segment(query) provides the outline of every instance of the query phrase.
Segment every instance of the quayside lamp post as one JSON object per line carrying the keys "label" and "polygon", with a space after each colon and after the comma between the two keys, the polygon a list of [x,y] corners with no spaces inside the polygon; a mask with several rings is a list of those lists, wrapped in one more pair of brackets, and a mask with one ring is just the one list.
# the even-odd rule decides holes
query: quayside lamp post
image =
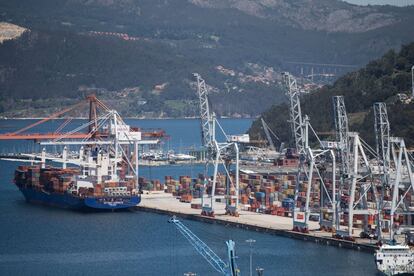
{"label": "quayside lamp post", "polygon": [[256,242],[257,241],[253,239],[249,239],[245,241],[250,244],[250,276],[254,275],[252,273],[252,244]]}
{"label": "quayside lamp post", "polygon": [[414,99],[414,64],[411,69],[412,83],[412,96]]}

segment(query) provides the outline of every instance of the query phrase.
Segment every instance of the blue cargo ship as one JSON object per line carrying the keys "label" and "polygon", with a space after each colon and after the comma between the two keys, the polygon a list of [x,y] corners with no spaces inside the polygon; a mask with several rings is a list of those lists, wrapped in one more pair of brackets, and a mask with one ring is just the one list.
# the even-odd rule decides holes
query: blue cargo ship
{"label": "blue cargo ship", "polygon": [[[131,127],[125,123],[116,110],[110,109],[94,95],[89,95],[85,100],[70,107],[12,133],[4,134],[9,139],[27,139],[32,140],[44,146],[40,154],[23,154],[31,160],[39,160],[40,165],[20,166],[15,171],[14,182],[23,194],[28,202],[40,203],[64,208],[106,210],[125,209],[138,205],[141,200],[138,169],[139,158],[138,149],[140,145],[157,145],[164,132],[160,131],[142,132],[139,128]],[[89,106],[89,119],[70,131],[64,131],[74,117],[68,117],[54,132],[46,133],[23,133],[30,129],[53,119],[60,117],[64,114],[73,111],[82,106]],[[61,164],[61,167],[54,167],[47,165],[47,161]],[[54,152],[48,153],[45,147],[54,147]],[[61,147],[62,151],[58,153],[56,151],[57,147]],[[77,110],[78,114],[84,114],[85,111]],[[144,135],[148,139],[141,139]]]}
{"label": "blue cargo ship", "polygon": [[[41,204],[63,208],[80,210],[83,209],[108,210],[125,209],[137,206],[141,200],[141,196],[134,188],[134,183],[130,181],[124,181],[100,183],[92,183],[94,178],[90,177],[86,178],[79,178],[77,169],[65,169],[49,167],[45,168],[40,168],[40,166],[19,166],[15,173],[14,181],[16,185],[23,194],[27,202]],[[85,187],[85,183],[90,183],[89,187]]]}
{"label": "blue cargo ship", "polygon": [[39,204],[43,204],[62,208],[82,210],[80,209],[97,209],[108,210],[123,209],[130,208],[136,206],[140,203],[141,199],[139,195],[135,196],[123,197],[89,197],[81,198],[68,193],[60,194],[52,193],[41,190],[40,191],[32,188],[18,187],[23,194],[27,202]]}

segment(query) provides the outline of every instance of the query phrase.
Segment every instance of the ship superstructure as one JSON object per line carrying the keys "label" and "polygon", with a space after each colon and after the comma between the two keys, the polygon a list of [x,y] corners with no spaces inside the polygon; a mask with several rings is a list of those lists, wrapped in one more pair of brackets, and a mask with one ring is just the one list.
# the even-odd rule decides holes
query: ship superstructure
{"label": "ship superstructure", "polygon": [[406,245],[389,245],[385,244],[380,247],[377,251],[375,255],[375,259],[378,270],[387,275],[395,275],[408,274],[412,275],[414,272],[414,251],[410,249],[410,247]]}

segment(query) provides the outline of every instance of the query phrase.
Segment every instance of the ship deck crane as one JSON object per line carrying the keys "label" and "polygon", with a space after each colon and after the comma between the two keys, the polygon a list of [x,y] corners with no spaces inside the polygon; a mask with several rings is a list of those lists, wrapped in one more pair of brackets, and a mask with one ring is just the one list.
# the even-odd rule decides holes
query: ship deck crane
{"label": "ship deck crane", "polygon": [[[226,175],[226,214],[238,216],[239,192],[239,147],[237,142],[231,141],[230,136],[227,135],[217,120],[214,113],[210,113],[207,88],[204,79],[203,80],[199,74],[193,73],[197,81],[197,90],[199,99],[200,111],[202,146],[207,150],[204,189],[206,191],[207,179],[207,174],[209,163],[214,163],[214,169],[213,180],[210,198],[210,202],[204,202],[204,194],[202,197],[202,215],[210,216],[214,216],[215,191],[217,182],[218,172],[219,166],[222,165]],[[220,127],[219,128],[226,138],[226,142],[218,142],[216,138],[216,127]],[[234,182],[230,173],[230,168],[234,159],[235,161],[235,177]],[[235,188],[234,194],[231,193],[231,187]]]}
{"label": "ship deck crane", "polygon": [[236,259],[235,250],[235,241],[231,240],[226,241],[227,249],[228,263],[224,262],[211,248],[200,239],[188,228],[179,220],[174,216],[168,221],[174,224],[178,230],[190,243],[196,250],[220,275],[231,276],[236,276],[240,275],[235,259]]}

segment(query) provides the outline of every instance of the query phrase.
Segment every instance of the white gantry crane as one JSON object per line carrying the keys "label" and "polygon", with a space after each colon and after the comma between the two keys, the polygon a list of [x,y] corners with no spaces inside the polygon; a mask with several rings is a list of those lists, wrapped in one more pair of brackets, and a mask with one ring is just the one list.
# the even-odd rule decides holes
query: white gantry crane
{"label": "white gantry crane", "polygon": [[[380,241],[383,237],[381,229],[385,228],[386,224],[383,214],[389,211],[390,215],[389,225],[390,241],[395,241],[395,234],[399,231],[400,225],[412,228],[411,216],[414,212],[410,196],[414,191],[414,178],[412,174],[413,162],[412,157],[408,152],[403,138],[395,137],[391,137],[387,108],[385,103],[380,102],[374,104],[375,129],[376,139],[376,147],[378,158],[378,169],[381,181],[380,189],[381,193],[379,204],[377,221],[378,225],[378,238]],[[391,195],[391,201],[384,201],[385,195]],[[405,216],[407,220],[400,221],[400,215]]]}
{"label": "white gantry crane", "polygon": [[[381,230],[388,228],[391,242],[395,239],[395,235],[409,228],[412,223],[411,216],[414,212],[411,195],[414,191],[413,158],[409,153],[402,138],[391,137],[387,111],[385,103],[374,103],[376,150],[372,148],[360,137],[359,133],[349,131],[349,124],[344,99],[341,95],[333,97],[334,114],[336,135],[336,142],[327,141],[321,142],[312,127],[307,116],[302,116],[300,102],[300,92],[295,78],[288,73],[284,73],[283,77],[290,102],[290,121],[296,149],[300,159],[295,190],[295,204],[293,212],[293,225],[295,231],[307,232],[309,228],[309,217],[319,209],[321,215],[319,221],[321,228],[335,229],[337,237],[354,240],[354,222],[362,223],[363,229],[360,236],[377,236],[380,241],[383,235]],[[315,137],[311,146],[310,136],[313,132]],[[376,223],[368,224],[375,216]],[[376,225],[376,232],[371,229],[371,225]],[[340,184],[336,187],[337,177]],[[344,219],[344,226],[339,222]],[[316,204],[319,198],[320,205]],[[338,170],[335,166],[339,163]],[[315,146],[319,142],[320,146]],[[326,216],[326,212],[331,213]],[[387,213],[389,217],[385,219]]]}
{"label": "white gantry crane", "polygon": [[376,229],[376,233],[378,240],[382,240],[382,229],[385,227],[383,214],[385,210],[386,204],[384,201],[385,192],[390,191],[390,170],[391,166],[390,153],[390,126],[388,118],[387,108],[385,103],[381,102],[378,102],[373,104],[374,114],[374,124],[376,145],[377,161],[377,168],[376,172],[380,180],[380,182],[378,186],[379,194],[378,204],[377,208],[378,212],[376,219],[377,228]]}
{"label": "white gantry crane", "polygon": [[[216,118],[214,113],[210,113],[210,110],[208,98],[208,92],[205,81],[201,77],[199,74],[195,73],[194,75],[197,81],[197,89],[200,107],[201,133],[203,146],[207,152],[206,161],[206,166],[204,186],[204,191],[206,191],[208,180],[208,167],[210,163],[214,163],[214,170],[210,197],[210,201],[205,202],[204,195],[204,192],[202,196],[202,215],[210,216],[214,216],[215,191],[219,172],[219,167],[221,164],[226,175],[226,214],[238,216],[239,194],[239,147],[237,142],[233,141],[233,137],[226,134]],[[226,142],[218,142],[216,138],[216,127],[217,125],[226,138]],[[230,171],[233,160],[235,163],[235,178],[232,177]]]}
{"label": "white gantry crane", "polygon": [[[385,103],[381,102],[373,103],[375,124],[374,126],[375,130],[376,149],[379,171],[382,171],[384,176],[388,178],[388,172],[390,168],[390,126],[388,118],[387,108]],[[385,184],[389,181],[384,181]]]}
{"label": "white gantry crane", "polygon": [[298,154],[301,155],[305,154],[304,142],[303,123],[303,119],[301,111],[300,96],[300,91],[297,85],[296,79],[288,72],[284,72],[282,75],[285,85],[287,89],[287,94],[289,98],[290,102],[290,120],[292,128],[292,132],[296,148]]}
{"label": "white gantry crane", "polygon": [[341,179],[348,174],[349,170],[349,128],[348,119],[347,115],[343,96],[334,96],[333,98],[334,114],[334,118],[336,133],[337,148],[339,155],[340,169],[340,173]]}
{"label": "white gantry crane", "polygon": [[[348,239],[353,239],[354,215],[360,215],[364,216],[364,232],[369,232],[368,225],[368,215],[376,215],[378,212],[378,197],[377,187],[373,177],[372,166],[366,152],[368,152],[375,156],[375,151],[370,148],[360,137],[358,133],[354,132],[349,132],[348,119],[343,96],[335,96],[333,100],[338,153],[340,165],[340,176],[339,195],[345,195],[340,206],[340,212],[345,220],[346,217],[348,221],[346,229],[340,229],[339,224],[336,232],[338,236]],[[368,193],[372,194],[375,207],[368,206]]]}
{"label": "white gantry crane", "polygon": [[180,221],[174,216],[168,221],[175,225],[180,233],[185,237],[196,250],[220,275],[231,276],[237,276],[241,274],[237,266],[236,260],[235,249],[235,241],[231,240],[226,241],[227,248],[228,262],[224,262],[210,247],[201,240],[188,228]]}
{"label": "white gantry crane", "polygon": [[[300,162],[298,169],[295,193],[293,215],[293,231],[309,232],[309,222],[311,213],[317,213],[319,217],[320,226],[332,229],[336,228],[336,209],[337,204],[336,197],[336,167],[335,156],[333,150],[328,148],[323,148],[320,140],[310,123],[308,116],[302,117],[300,99],[300,93],[296,80],[290,73],[284,72],[283,77],[290,101],[290,119],[297,152],[299,156]],[[309,135],[311,131],[321,147],[313,148],[309,145]],[[328,174],[333,175],[330,190],[325,178],[327,174],[321,170],[328,171]],[[325,220],[321,213],[324,206],[327,212],[331,213],[331,219]],[[311,205],[312,201],[314,204],[317,199],[317,204]],[[321,191],[318,191],[320,186]],[[316,197],[311,195],[317,195]]]}
{"label": "white gantry crane", "polygon": [[[394,137],[390,138],[391,146],[391,150],[395,166],[395,173],[394,177],[391,177],[391,184],[392,194],[390,214],[390,239],[393,243],[395,239],[395,235],[398,231],[401,225],[406,223],[409,228],[412,228],[412,224],[411,217],[414,213],[414,209],[412,206],[412,202],[411,195],[414,191],[414,178],[412,170],[413,166],[412,157],[409,155],[403,138]],[[400,221],[400,216],[406,216],[407,221]]]}
{"label": "white gantry crane", "polygon": [[[305,154],[300,166],[295,190],[295,205],[293,217],[293,230],[303,232],[309,232],[309,222],[311,214],[318,214],[320,228],[332,231],[337,228],[337,199],[336,176],[336,160],[333,148],[325,147],[310,124],[309,118],[305,115],[303,128]],[[311,147],[309,144],[310,133],[314,136],[319,145]],[[305,205],[302,204],[303,193],[305,194]],[[328,216],[324,215],[327,212]]]}

